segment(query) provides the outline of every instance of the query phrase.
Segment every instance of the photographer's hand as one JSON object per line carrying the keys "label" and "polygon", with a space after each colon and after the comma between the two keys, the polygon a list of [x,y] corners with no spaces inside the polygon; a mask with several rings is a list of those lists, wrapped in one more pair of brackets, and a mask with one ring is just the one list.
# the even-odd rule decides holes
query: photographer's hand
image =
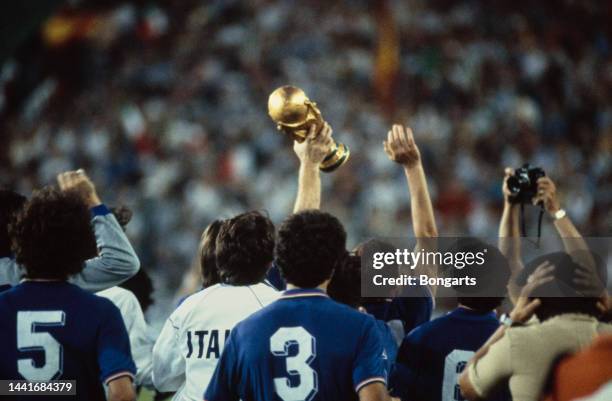
{"label": "photographer's hand", "polygon": [[57,179],[59,186],[62,191],[73,191],[77,193],[90,208],[94,207],[102,203],[97,193],[93,183],[86,174],[84,170],[80,169],[75,171],[69,171],[58,174]]}
{"label": "photographer's hand", "polygon": [[552,216],[561,209],[559,201],[557,196],[556,185],[549,177],[545,176],[538,179],[537,182],[537,192],[536,196],[532,200],[533,204],[536,205],[541,202],[545,210]]}

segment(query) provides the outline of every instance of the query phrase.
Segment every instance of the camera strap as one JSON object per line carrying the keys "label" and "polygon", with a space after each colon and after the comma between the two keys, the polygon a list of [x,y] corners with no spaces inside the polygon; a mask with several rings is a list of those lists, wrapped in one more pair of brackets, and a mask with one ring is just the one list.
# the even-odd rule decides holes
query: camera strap
{"label": "camera strap", "polygon": [[[544,208],[542,204],[538,205],[540,207],[538,219],[537,234],[537,240],[533,243],[538,249],[540,243],[541,233],[541,229],[544,212]],[[521,232],[523,237],[527,237],[525,219],[524,207],[524,203],[521,203],[521,218],[520,216],[521,224]]]}

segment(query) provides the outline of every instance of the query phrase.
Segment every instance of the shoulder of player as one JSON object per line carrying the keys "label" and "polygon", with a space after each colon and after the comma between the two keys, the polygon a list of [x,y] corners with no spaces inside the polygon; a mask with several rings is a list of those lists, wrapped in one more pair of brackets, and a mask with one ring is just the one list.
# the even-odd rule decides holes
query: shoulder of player
{"label": "shoulder of player", "polygon": [[92,309],[92,315],[105,316],[110,311],[115,309],[119,311],[119,309],[112,300],[104,296],[100,296],[96,293],[92,293],[83,289],[76,285],[71,283],[66,283],[68,289],[72,294],[70,295],[74,300],[76,304],[85,309]]}
{"label": "shoulder of player", "polygon": [[135,295],[130,291],[126,289],[116,286],[94,293],[97,295],[111,300],[115,303],[128,302],[136,299]]}
{"label": "shoulder of player", "polygon": [[131,309],[136,307],[141,308],[136,297],[131,291],[120,287],[115,286],[105,290],[97,292],[96,295],[100,297],[105,298],[109,300],[115,305],[123,312],[130,313]]}
{"label": "shoulder of player", "polygon": [[432,339],[431,333],[440,331],[446,333],[449,326],[453,326],[449,315],[445,315],[421,324],[416,327],[406,334],[402,342],[417,343],[424,343]]}

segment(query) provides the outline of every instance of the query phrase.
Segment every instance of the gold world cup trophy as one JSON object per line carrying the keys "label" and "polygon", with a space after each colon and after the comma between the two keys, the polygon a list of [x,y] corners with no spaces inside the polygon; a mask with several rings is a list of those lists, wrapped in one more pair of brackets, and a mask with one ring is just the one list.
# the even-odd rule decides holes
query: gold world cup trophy
{"label": "gold world cup trophy", "polygon": [[[277,129],[300,143],[305,140],[312,125],[316,125],[317,134],[325,123],[315,102],[310,101],[302,89],[292,86],[282,86],[273,91],[269,96],[268,105],[268,111],[271,118],[277,125]],[[324,172],[332,172],[342,165],[348,160],[350,153],[349,149],[345,144],[334,142],[331,150],[326,156],[320,166],[320,170]]]}

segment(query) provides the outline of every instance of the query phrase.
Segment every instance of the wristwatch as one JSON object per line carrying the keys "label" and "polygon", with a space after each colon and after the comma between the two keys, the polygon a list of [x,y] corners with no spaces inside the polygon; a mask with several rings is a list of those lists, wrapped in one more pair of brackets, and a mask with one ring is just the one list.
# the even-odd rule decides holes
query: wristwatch
{"label": "wristwatch", "polygon": [[566,216],[566,212],[564,209],[560,209],[556,211],[552,216],[555,221],[563,218]]}
{"label": "wristwatch", "polygon": [[521,326],[522,324],[523,323],[513,321],[509,314],[505,313],[500,317],[500,323],[505,326],[509,328],[512,327]]}

